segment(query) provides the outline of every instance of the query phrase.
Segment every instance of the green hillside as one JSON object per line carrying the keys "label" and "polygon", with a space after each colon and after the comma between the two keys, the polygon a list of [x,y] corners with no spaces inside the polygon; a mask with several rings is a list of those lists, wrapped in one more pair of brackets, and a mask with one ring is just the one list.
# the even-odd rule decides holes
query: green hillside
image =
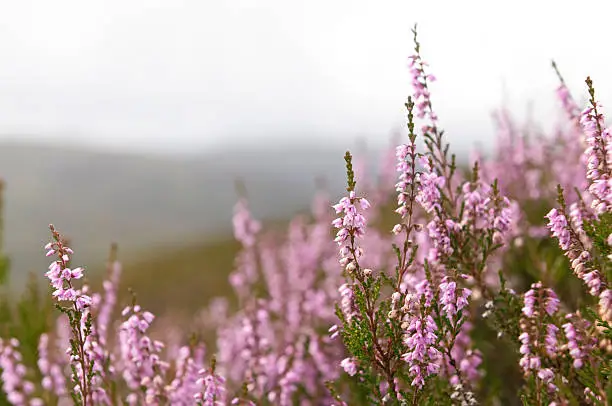
{"label": "green hillside", "polygon": [[231,235],[232,208],[236,200],[235,180],[240,178],[248,189],[251,208],[256,216],[263,219],[283,219],[308,205],[315,190],[315,177],[325,177],[330,191],[341,191],[343,186],[342,151],[297,144],[290,147],[226,149],[199,155],[146,156],[134,154],[94,151],[82,148],[12,144],[0,144],[0,178],[5,179],[5,248],[11,258],[11,283],[22,286],[28,272],[43,273],[47,265],[42,248],[49,237],[48,226],[51,222],[70,239],[76,252],[75,262],[97,270],[104,264],[110,243],[117,242],[125,260],[138,262],[140,258],[147,258],[187,246],[226,239]]}
{"label": "green hillside", "polygon": [[226,296],[232,291],[228,281],[228,276],[232,269],[235,255],[239,249],[239,244],[231,239],[217,242],[187,245],[179,248],[162,249],[140,260],[128,261],[124,263],[120,289],[122,298],[127,301],[129,297],[128,289],[132,288],[136,293],[139,301],[142,305],[156,314],[163,314],[170,310],[175,310],[192,312],[201,308],[212,298],[218,296]]}

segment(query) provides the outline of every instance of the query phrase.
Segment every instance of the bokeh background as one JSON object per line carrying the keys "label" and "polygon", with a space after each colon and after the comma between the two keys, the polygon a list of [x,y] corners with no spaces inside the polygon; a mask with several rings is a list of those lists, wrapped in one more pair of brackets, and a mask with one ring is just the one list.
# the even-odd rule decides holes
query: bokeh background
{"label": "bokeh background", "polygon": [[486,1],[235,0],[231,1],[190,0],[76,1],[0,1],[0,176],[4,181],[4,247],[11,260],[10,291],[20,293],[31,271],[42,279],[47,263],[42,247],[49,237],[47,225],[51,222],[71,239],[76,263],[86,265],[93,280],[101,275],[111,242],[117,242],[125,270],[122,288],[134,287],[142,303],[156,312],[171,310],[192,311],[228,289],[227,278],[237,246],[231,239],[231,212],[236,199],[235,180],[245,185],[254,215],[271,224],[281,223],[308,206],[319,181],[334,195],[341,193],[344,184],[343,151],[350,148],[372,162],[404,129],[403,103],[410,89],[406,58],[413,52],[411,29],[418,22],[423,54],[438,80],[432,87],[434,104],[453,148],[462,160],[475,146],[487,152],[494,138],[491,111],[505,105],[519,118],[550,131],[558,114],[554,91],[558,81],[550,66],[551,58],[557,61],[571,90],[583,95],[583,79],[591,74],[604,104],[612,98],[612,60],[605,48],[611,7],[606,2]]}

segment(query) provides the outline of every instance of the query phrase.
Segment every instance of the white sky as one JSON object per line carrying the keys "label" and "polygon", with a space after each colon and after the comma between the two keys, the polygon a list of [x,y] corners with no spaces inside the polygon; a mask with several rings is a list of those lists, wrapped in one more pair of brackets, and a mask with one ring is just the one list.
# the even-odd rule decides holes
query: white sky
{"label": "white sky", "polygon": [[478,140],[486,145],[492,126],[489,112],[500,105],[504,86],[513,109],[524,114],[530,100],[534,102],[535,122],[549,121],[554,117],[556,77],[549,64],[555,58],[573,91],[583,97],[585,75],[591,75],[604,102],[612,99],[612,59],[609,54],[611,8],[606,2],[521,0],[508,1],[274,0],[106,0],[94,1],[72,0],[0,0],[0,133],[3,138],[85,143],[114,148],[153,150],[190,150],[255,141],[307,138],[340,145],[365,136],[370,144],[386,143],[391,131],[404,123],[403,103],[410,87],[406,62],[413,48],[410,28],[418,21],[423,53],[437,79],[432,100],[452,141],[471,145]]}

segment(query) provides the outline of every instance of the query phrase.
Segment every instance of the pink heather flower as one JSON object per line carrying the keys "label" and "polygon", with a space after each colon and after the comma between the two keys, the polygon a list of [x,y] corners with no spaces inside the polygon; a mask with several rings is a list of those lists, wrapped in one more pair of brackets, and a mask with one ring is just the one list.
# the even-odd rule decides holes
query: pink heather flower
{"label": "pink heather flower", "polygon": [[544,305],[545,311],[551,316],[558,311],[559,306],[560,302],[557,296],[553,290],[551,289],[547,289],[545,290],[546,294],[546,297]]}
{"label": "pink heather flower", "polygon": [[[416,179],[416,175],[413,170],[414,159],[416,159],[416,147],[413,141],[409,144],[405,144],[399,145],[396,149],[397,164],[396,169],[399,174],[399,179],[395,186],[397,194],[398,192],[397,201],[398,206],[395,211],[403,218],[408,214],[408,205],[411,193],[414,191]],[[399,233],[399,230],[394,229],[394,233]],[[400,224],[395,226],[401,228]]]}
{"label": "pink heather flower", "polygon": [[589,331],[591,324],[585,319],[574,313],[571,313],[565,316],[567,322],[562,325],[567,342],[567,349],[571,358],[573,359],[573,367],[576,369],[580,369],[585,364],[585,360],[589,357],[591,353],[595,348],[597,344],[597,338],[592,335]]}
{"label": "pink heather flower", "polygon": [[[370,203],[366,199],[361,197],[357,197],[354,191],[350,191],[349,196],[342,197],[338,204],[332,206],[336,213],[341,215],[332,222],[332,225],[339,230],[334,241],[341,247],[340,252],[340,260],[343,265],[355,260],[361,255],[361,251],[354,240],[361,238],[365,235],[366,223],[366,219],[359,211],[356,205],[357,203],[361,210],[366,210],[370,207]],[[353,259],[353,250],[355,256]]]}
{"label": "pink heather flower", "polygon": [[131,391],[129,400],[148,403],[153,402],[157,399],[166,397],[165,375],[169,367],[168,363],[160,359],[160,354],[165,345],[160,341],[153,340],[146,334],[155,316],[149,312],[142,312],[141,307],[137,305],[132,307],[126,307],[121,314],[128,317],[120,326],[119,339],[122,373],[124,380]]}
{"label": "pink heather flower", "polygon": [[420,203],[427,213],[431,213],[440,208],[441,200],[440,188],[444,187],[445,183],[444,177],[437,174],[430,162],[429,157],[425,156],[419,160],[421,164],[425,169],[425,172],[419,173],[417,177],[418,183],[418,192],[415,200]]}
{"label": "pink heather flower", "polygon": [[445,222],[442,222],[441,218],[436,215],[427,225],[428,235],[431,242],[428,253],[428,260],[433,263],[438,263],[442,262],[442,258],[449,256],[453,253],[453,249],[451,246],[451,242],[449,228],[449,224],[454,228],[453,223],[449,221]]}
{"label": "pink heather flower", "polygon": [[236,204],[234,208],[233,224],[234,228],[234,235],[237,241],[241,242],[246,247],[254,246],[256,234],[261,230],[261,224],[251,216],[246,199],[240,199]]}
{"label": "pink heather flower", "polygon": [[105,345],[108,334],[108,328],[111,321],[111,317],[117,300],[117,292],[122,269],[120,261],[113,261],[109,266],[109,271],[108,279],[103,282],[104,295],[100,297],[100,301],[96,318],[96,322],[98,334],[98,339],[101,345]]}
{"label": "pink heather flower", "polygon": [[[71,315],[70,322],[72,337],[76,345],[68,347],[73,374],[72,379],[75,384],[74,392],[82,399],[84,404],[89,404],[92,400],[93,393],[102,389],[96,387],[94,380],[89,378],[92,374],[91,366],[95,356],[91,351],[90,343],[92,339],[91,333],[87,327],[88,320],[90,316],[90,308],[93,302],[91,297],[87,293],[87,285],[79,289],[73,285],[73,281],[82,278],[83,272],[81,268],[69,268],[70,255],[74,252],[65,245],[59,233],[55,230],[54,226],[50,225],[53,240],[45,246],[48,254],[57,255],[57,259],[49,267],[49,271],[45,274],[50,281],[54,290],[52,295],[59,302],[67,302],[71,305],[64,309]],[[80,347],[83,351],[76,351]]]}
{"label": "pink heather flower", "polygon": [[528,317],[533,317],[533,316],[535,309],[534,307],[536,299],[535,297],[536,293],[534,289],[533,288],[524,294],[524,306],[522,309],[523,313]]}
{"label": "pink heather flower", "polygon": [[548,324],[546,332],[545,345],[546,351],[548,355],[552,357],[556,355],[557,349],[557,339],[556,335],[559,329],[556,325],[552,324]]}
{"label": "pink heather flower", "polygon": [[340,365],[346,373],[350,375],[350,376],[354,376],[357,372],[358,370],[357,365],[354,359],[352,358],[346,358],[341,361]]}
{"label": "pink heather flower", "polygon": [[42,376],[43,377],[41,382],[43,389],[52,393],[60,398],[66,394],[66,384],[61,365],[58,364],[49,359],[49,335],[43,332],[39,338],[37,365]]}
{"label": "pink heather flower", "polygon": [[[331,326],[336,320],[334,304],[342,300],[338,291],[341,275],[338,271],[335,244],[329,244],[329,224],[331,220],[329,216],[320,216],[312,226],[300,218],[291,222],[287,234],[281,241],[263,236],[258,240],[253,258],[253,265],[257,271],[253,282],[267,291],[264,295],[257,294],[259,290],[251,290],[241,297],[241,309],[235,314],[219,320],[217,339],[219,373],[233,384],[232,390],[244,382],[248,387],[249,395],[258,399],[281,405],[289,398],[311,398],[326,401],[316,397],[325,392],[324,381],[336,379],[341,371],[339,364],[342,359],[342,342],[321,334],[322,329]],[[241,272],[242,267],[252,265],[236,262],[237,270]],[[329,332],[333,335],[339,333],[337,328]],[[364,202],[354,204],[358,210]],[[349,312],[351,288],[346,291],[349,296]],[[239,404],[244,404],[244,399],[238,399]],[[248,249],[243,247],[241,255]]]}
{"label": "pink heather flower", "polygon": [[107,348],[100,343],[99,336],[95,323],[91,327],[91,334],[86,337],[84,349],[88,359],[93,362],[92,367],[93,376],[92,376],[90,389],[91,393],[91,398],[94,404],[99,405],[111,405],[112,403],[108,393],[102,386],[104,379],[115,379],[114,370],[114,358],[110,353]]}
{"label": "pink heather flower", "polygon": [[[465,352],[464,356],[460,360],[459,365],[459,369],[463,375],[467,377],[470,381],[474,381],[480,378],[482,371],[479,371],[478,368],[482,363],[482,354],[477,350],[470,349]],[[457,376],[454,377],[458,380]]]}
{"label": "pink heather flower", "polygon": [[584,152],[584,159],[587,164],[587,178],[589,181],[589,188],[588,190],[593,197],[592,207],[597,215],[605,212],[612,208],[612,188],[610,176],[610,148],[609,144],[611,136],[610,129],[605,128],[603,117],[596,109],[601,110],[601,105],[596,102],[596,107],[590,106],[583,111],[581,115],[580,122],[586,137],[587,148]]}
{"label": "pink heather flower", "polygon": [[558,311],[560,301],[559,300],[555,292],[551,289],[547,288],[543,288],[541,282],[532,283],[531,289],[524,294],[524,306],[522,310],[525,316],[530,318],[533,317],[536,310],[535,304],[537,299],[540,298],[544,301],[542,304],[546,313],[551,316]]}
{"label": "pink heather flower", "polygon": [[442,310],[446,313],[447,318],[452,322],[455,321],[455,315],[468,304],[468,298],[471,294],[471,290],[465,288],[461,289],[461,294],[457,296],[457,287],[456,282],[451,280],[448,276],[445,276],[439,286],[440,292],[440,302],[443,306]]}
{"label": "pink heather flower", "polygon": [[[486,216],[488,213],[487,205],[491,200],[488,196],[491,192],[491,187],[479,181],[477,182],[467,182],[462,185],[463,199],[465,206],[461,221],[461,225],[466,225],[471,222],[475,228],[483,228],[488,226]],[[503,223],[506,218],[500,218],[496,221],[501,228],[507,227]]]}
{"label": "pink heather flower", "polygon": [[509,237],[518,235],[517,224],[520,213],[520,209],[516,201],[511,201],[505,196],[492,196],[484,200],[486,205],[494,207],[489,207],[487,219],[488,223],[487,227],[491,227],[495,232],[493,236],[495,242],[507,242]]}
{"label": "pink heather flower", "polygon": [[343,215],[332,222],[332,225],[340,231],[335,241],[340,245],[344,243],[348,237],[351,230],[355,233],[356,236],[363,236],[365,229],[365,217],[358,212],[355,202],[358,202],[362,210],[369,209],[370,205],[366,199],[357,197],[354,191],[351,191],[348,197],[342,197],[339,203],[333,206],[336,214],[342,213]]}
{"label": "pink heather flower", "polygon": [[282,406],[291,406],[295,403],[293,400],[293,395],[297,390],[300,383],[300,373],[295,369],[299,368],[294,365],[287,370],[279,380],[279,388],[280,386],[278,404]]}
{"label": "pink heather flower", "polygon": [[199,405],[208,406],[222,406],[226,404],[226,395],[225,378],[208,369],[202,369],[200,372],[201,378],[198,379],[198,384],[202,386],[203,390],[195,395],[194,398]]}
{"label": "pink heather flower", "polygon": [[345,318],[350,323],[353,317],[358,315],[357,309],[355,308],[354,299],[353,287],[349,284],[344,283],[340,286],[338,290],[341,298],[340,307]]}
{"label": "pink heather flower", "polygon": [[583,221],[589,219],[593,219],[593,216],[587,211],[582,202],[575,202],[570,205],[569,210],[569,217],[571,221],[572,226],[576,232],[581,238],[581,240],[585,246],[591,244],[583,229]]}
{"label": "pink heather flower", "polygon": [[582,249],[580,243],[576,237],[572,240],[571,231],[564,213],[557,209],[552,209],[546,217],[550,219],[548,226],[553,236],[558,237],[559,245],[565,252],[565,254],[570,260],[571,267],[574,272],[587,286],[591,295],[597,296],[605,285],[598,270],[589,268],[588,262],[591,257],[589,251],[579,251]]}
{"label": "pink heather flower", "polygon": [[[455,340],[451,353],[452,358],[458,366],[459,371],[461,372],[462,378],[467,380],[472,383],[476,383],[481,378],[482,374],[478,369],[482,362],[482,355],[480,351],[472,349],[473,343],[470,334],[473,327],[471,321],[466,321],[462,326]],[[450,381],[451,385],[455,386],[462,382],[455,373],[455,369],[451,364],[448,356],[444,356],[447,367],[447,371],[451,374]]]}
{"label": "pink heather flower", "polygon": [[18,349],[19,345],[19,341],[13,338],[5,341],[0,338],[0,364],[2,388],[10,404],[17,406],[36,405],[43,405],[42,399],[32,397],[35,390],[34,384],[26,378],[27,370],[22,360],[22,356]]}
{"label": "pink heather flower", "polygon": [[583,354],[578,343],[578,339],[575,327],[571,322],[563,324],[564,333],[568,341],[568,348],[570,355],[573,359],[573,364],[574,368],[579,369],[583,366]]}
{"label": "pink heather flower", "polygon": [[83,294],[81,290],[72,287],[72,279],[80,279],[82,276],[82,268],[76,268],[75,271],[65,267],[68,260],[62,257],[69,258],[66,254],[59,259],[61,260],[54,262],[49,266],[49,270],[45,275],[51,281],[51,286],[55,289],[52,294],[59,301],[64,301],[73,302],[78,310],[83,310],[91,305],[91,298],[87,295]]}
{"label": "pink heather flower", "polygon": [[547,386],[549,392],[555,392],[557,389],[556,384],[555,386],[553,382],[554,376],[554,372],[549,368],[544,368],[539,370],[537,374],[538,378],[544,382]]}
{"label": "pink heather flower", "polygon": [[238,255],[236,259],[236,268],[230,275],[229,279],[230,283],[237,293],[240,298],[246,297],[250,294],[252,286],[258,278],[256,244],[258,234],[261,228],[260,223],[251,216],[246,199],[242,198],[235,204],[233,217],[234,233],[235,239],[242,244],[242,250]]}
{"label": "pink heather flower", "polygon": [[408,305],[412,302],[417,302],[424,298],[425,302],[424,301],[425,307],[430,307],[434,296],[434,292],[429,283],[426,279],[424,279],[415,285],[416,297],[411,297],[407,296],[405,300],[406,305]]}
{"label": "pink heather flower", "polygon": [[416,54],[409,57],[409,69],[411,74],[414,93],[415,103],[417,107],[417,116],[420,118],[428,117],[434,126],[438,119],[436,114],[431,109],[431,96],[427,86],[427,81],[432,82],[436,80],[435,76],[430,74],[426,75],[423,69],[427,64],[421,60],[420,55]]}
{"label": "pink heather flower", "polygon": [[601,281],[599,272],[597,270],[593,270],[583,275],[583,280],[587,285],[588,288],[591,295],[597,296],[601,289],[602,285],[602,281]]}
{"label": "pink heather flower", "polygon": [[[556,356],[557,348],[557,341],[556,334],[559,329],[556,325],[549,323],[543,324],[542,322],[553,316],[558,311],[559,303],[557,296],[552,289],[544,288],[541,282],[537,282],[531,285],[531,289],[524,294],[524,306],[522,310],[525,317],[521,319],[520,324],[521,333],[518,338],[521,344],[519,352],[522,356],[519,361],[519,364],[526,376],[533,373],[550,385],[548,389],[553,390],[552,385],[548,379],[548,373],[546,369],[542,369],[542,360],[538,354],[546,353],[551,357]],[[545,325],[547,331],[543,331]]]}
{"label": "pink heather flower", "polygon": [[522,356],[519,362],[519,364],[523,369],[525,373],[528,373],[530,369],[532,354],[530,335],[526,332],[522,332],[518,338],[521,344],[519,352]]}
{"label": "pink heather flower", "polygon": [[170,385],[169,403],[173,405],[186,405],[193,404],[194,398],[194,394],[199,392],[201,387],[198,383],[199,375],[199,371],[203,368],[205,352],[204,346],[201,344],[193,346],[193,349],[186,345],[179,348],[175,365],[175,376]]}
{"label": "pink heather flower", "polygon": [[546,216],[549,220],[548,226],[553,236],[557,238],[559,242],[559,246],[566,252],[570,247],[571,238],[570,236],[570,232],[565,214],[554,207]]}
{"label": "pink heather flower", "polygon": [[439,351],[434,347],[438,336],[434,333],[438,328],[430,314],[424,317],[417,316],[410,319],[403,343],[407,346],[408,350],[401,358],[409,364],[409,371],[413,379],[410,385],[420,388],[424,385],[424,379],[426,376],[438,373],[440,367],[439,362],[441,355]]}
{"label": "pink heather flower", "polygon": [[566,113],[569,118],[574,121],[578,121],[580,114],[580,108],[572,97],[570,92],[566,85],[563,82],[557,89],[556,93],[558,97],[561,102],[563,109]]}
{"label": "pink heather flower", "polygon": [[413,379],[410,385],[420,388],[424,385],[424,378],[429,375],[436,374],[439,372],[442,355],[435,347],[437,340],[436,332],[437,328],[436,324],[430,313],[431,309],[430,307],[432,294],[427,279],[419,284],[416,295],[407,295],[405,299],[405,303],[404,307],[407,311],[403,319],[405,327],[405,331],[403,341],[408,350],[401,358],[409,364],[409,372]]}
{"label": "pink heather flower", "polygon": [[330,333],[330,337],[331,339],[335,339],[339,334],[338,327],[335,323],[328,331]]}

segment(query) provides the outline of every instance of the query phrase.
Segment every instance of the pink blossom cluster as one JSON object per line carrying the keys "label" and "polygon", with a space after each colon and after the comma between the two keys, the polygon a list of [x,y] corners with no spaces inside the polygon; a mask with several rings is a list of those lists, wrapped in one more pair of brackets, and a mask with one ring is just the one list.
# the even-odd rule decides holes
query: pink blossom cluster
{"label": "pink blossom cluster", "polygon": [[2,388],[5,393],[10,404],[17,406],[42,406],[44,403],[42,399],[34,396],[35,384],[26,378],[27,370],[26,366],[22,363],[22,355],[19,351],[19,341],[13,338],[6,342],[0,339],[0,364],[2,383]]}
{"label": "pink blossom cluster", "polygon": [[406,301],[404,305],[406,308],[404,321],[405,331],[404,342],[407,351],[401,358],[409,364],[409,372],[413,379],[411,385],[421,388],[424,384],[424,378],[430,375],[439,373],[440,368],[441,352],[435,347],[438,337],[436,333],[438,328],[432,316],[432,305],[433,291],[426,280],[417,285],[417,290],[416,294],[406,296]]}
{"label": "pink blossom cluster", "polygon": [[68,268],[69,256],[73,251],[68,247],[64,246],[61,241],[56,241],[50,243],[45,246],[47,250],[47,256],[58,255],[58,260],[51,263],[48,272],[44,275],[51,281],[51,286],[55,289],[52,294],[59,301],[73,302],[78,310],[83,310],[87,308],[91,305],[91,297],[73,286],[73,280],[80,280],[83,276],[83,269],[79,267],[72,269]]}
{"label": "pink blossom cluster", "polygon": [[605,128],[603,116],[601,112],[602,106],[596,102],[593,105],[585,109],[581,115],[580,122],[586,137],[587,147],[584,152],[587,169],[586,177],[590,183],[588,190],[593,197],[592,207],[597,215],[612,210],[612,185],[610,160],[612,152],[609,145],[611,136],[609,128]]}
{"label": "pink blossom cluster", "polygon": [[438,118],[431,108],[431,94],[426,82],[434,82],[436,79],[434,75],[425,73],[424,68],[429,65],[422,60],[418,52],[409,57],[409,63],[408,65],[412,80],[412,85],[415,91],[414,96],[417,109],[417,116],[420,118],[428,118],[433,123],[437,122]]}
{"label": "pink blossom cluster", "polygon": [[347,265],[352,262],[357,261],[363,252],[357,244],[356,246],[356,240],[364,236],[366,227],[366,219],[359,211],[356,205],[357,203],[362,211],[370,208],[370,204],[364,197],[357,197],[355,191],[350,191],[348,196],[342,197],[339,202],[333,206],[336,213],[342,215],[331,223],[335,228],[339,229],[335,240],[340,247],[340,260],[343,265]]}
{"label": "pink blossom cluster", "polygon": [[533,284],[528,292],[524,296],[524,306],[522,310],[524,317],[520,324],[522,332],[519,337],[521,343],[520,352],[522,356],[519,363],[526,375],[535,374],[547,387],[550,392],[555,392],[559,389],[553,383],[554,374],[553,370],[543,365],[542,355],[546,354],[554,356],[557,348],[557,339],[556,334],[558,329],[554,324],[546,323],[559,309],[559,300],[556,294],[550,288],[543,288],[542,284],[538,282]]}
{"label": "pink blossom cluster", "polygon": [[[416,146],[413,141],[408,144],[402,144],[396,148],[396,160],[397,158],[396,170],[399,174],[398,180],[395,186],[397,194],[397,202],[398,206],[396,212],[403,218],[407,216],[411,209],[410,205],[412,195],[416,189],[417,175],[415,170],[416,152]],[[398,233],[401,228],[401,225],[396,225],[393,232]]]}

